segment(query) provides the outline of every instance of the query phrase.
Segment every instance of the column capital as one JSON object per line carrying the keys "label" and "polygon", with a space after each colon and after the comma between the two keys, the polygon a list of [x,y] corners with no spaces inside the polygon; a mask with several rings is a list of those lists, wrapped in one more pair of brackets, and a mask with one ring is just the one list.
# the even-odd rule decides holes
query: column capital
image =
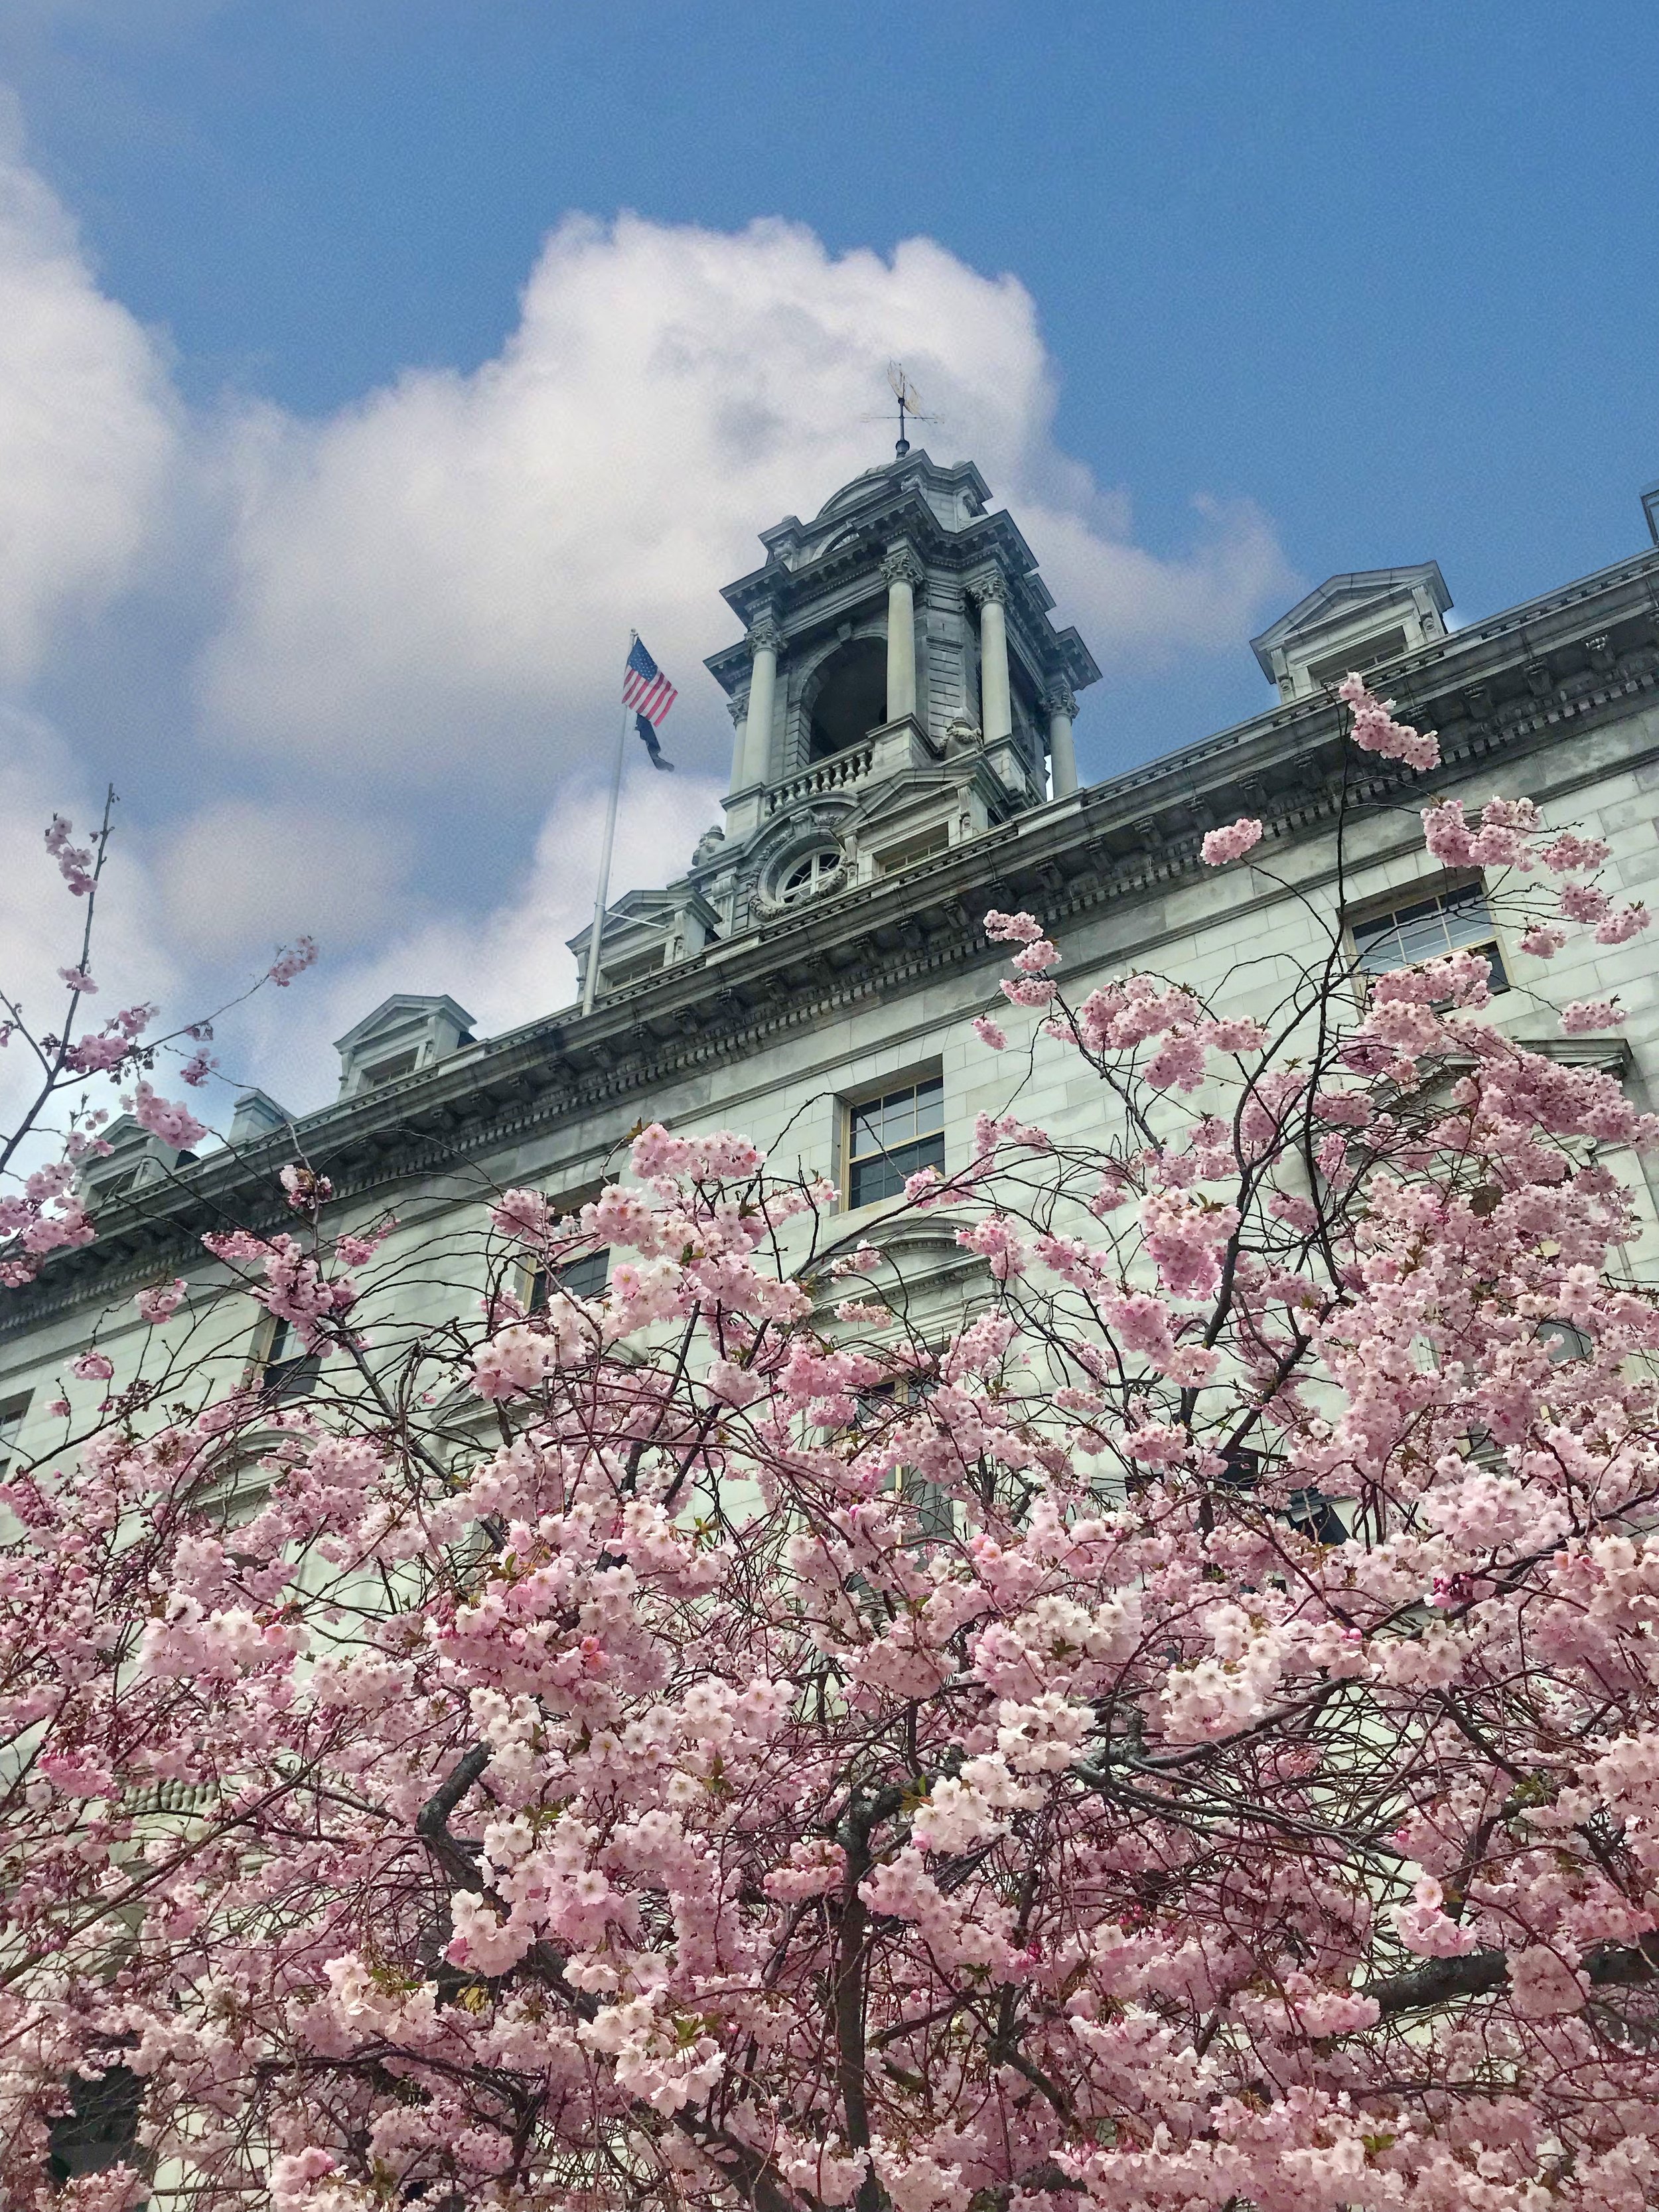
{"label": "column capital", "polygon": [[1072,689],[1061,680],[1047,684],[1042,695],[1041,703],[1044,712],[1051,715],[1057,714],[1065,715],[1068,720],[1076,717],[1078,699]]}
{"label": "column capital", "polygon": [[889,586],[896,582],[908,582],[913,588],[922,580],[924,571],[914,550],[907,542],[901,542],[890,548],[881,564],[881,575]]}
{"label": "column capital", "polygon": [[781,650],[783,641],[781,630],[774,615],[769,611],[759,615],[750,625],[747,635],[747,642],[751,654],[763,650],[769,650],[775,653]]}
{"label": "column capital", "polygon": [[726,710],[734,726],[741,724],[746,718],[749,702],[747,691],[727,699],[726,705]]}
{"label": "column capital", "polygon": [[999,573],[994,573],[969,580],[966,588],[972,598],[981,607],[990,603],[1006,605],[1008,595],[1006,580]]}

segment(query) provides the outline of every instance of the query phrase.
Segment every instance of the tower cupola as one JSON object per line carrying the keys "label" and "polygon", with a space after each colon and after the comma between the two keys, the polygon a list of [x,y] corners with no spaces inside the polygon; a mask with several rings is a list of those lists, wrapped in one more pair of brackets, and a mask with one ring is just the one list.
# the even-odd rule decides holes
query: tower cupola
{"label": "tower cupola", "polygon": [[906,450],[838,490],[809,523],[791,516],[761,534],[766,561],[722,592],[746,634],[707,663],[726,694],[736,731],[722,861],[730,868],[741,848],[751,854],[752,906],[759,916],[831,883],[842,888],[884,871],[893,860],[947,843],[1077,788],[1072,726],[1077,693],[1100,672],[1075,629],[1056,629],[1035,558],[1009,515],[988,511],[988,488],[974,465],[939,465],[924,452]]}

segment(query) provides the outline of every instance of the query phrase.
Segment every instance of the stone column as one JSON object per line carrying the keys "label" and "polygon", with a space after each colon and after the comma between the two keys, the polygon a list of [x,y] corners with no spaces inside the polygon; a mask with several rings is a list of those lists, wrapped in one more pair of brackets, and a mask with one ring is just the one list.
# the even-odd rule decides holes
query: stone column
{"label": "stone column", "polygon": [[974,588],[981,610],[981,711],[984,740],[988,747],[1012,735],[1012,720],[1005,609],[1006,586],[1000,575],[981,580]]}
{"label": "stone column", "polygon": [[1079,787],[1072,723],[1076,711],[1075,696],[1065,684],[1054,684],[1044,692],[1042,703],[1048,718],[1048,743],[1052,769],[1053,796],[1057,799],[1073,793]]}
{"label": "stone column", "polygon": [[727,701],[727,710],[735,728],[729,789],[733,793],[743,787],[748,703],[748,693]]}
{"label": "stone column", "polygon": [[749,634],[752,665],[743,747],[743,761],[739,788],[762,783],[768,780],[774,718],[777,662],[782,639],[771,617],[763,617],[753,624]]}
{"label": "stone column", "polygon": [[881,570],[888,586],[888,610],[885,720],[890,723],[915,713],[917,702],[915,602],[915,586],[922,575],[920,565],[908,546],[900,545],[889,551]]}

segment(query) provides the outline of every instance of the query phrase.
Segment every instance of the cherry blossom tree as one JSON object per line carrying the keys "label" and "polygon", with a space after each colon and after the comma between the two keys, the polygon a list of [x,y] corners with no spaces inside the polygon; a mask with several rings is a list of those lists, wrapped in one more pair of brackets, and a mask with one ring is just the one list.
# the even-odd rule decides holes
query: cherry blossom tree
{"label": "cherry blossom tree", "polygon": [[[407,1319],[376,1239],[303,1161],[284,1176],[290,1226],[215,1232],[216,1294],[282,1316],[323,1360],[314,1395],[284,1407],[204,1384],[167,1347],[202,1290],[146,1292],[161,1393],[95,1371],[74,1440],[3,1486],[19,1531],[0,1565],[0,2121],[11,2201],[362,2211],[382,2206],[885,2212],[1339,2212],[1339,2207],[1635,2212],[1659,2197],[1659,1310],[1617,1257],[1637,1231],[1636,1178],[1608,1164],[1659,1137],[1608,1075],[1521,1048],[1491,1019],[1487,962],[1463,951],[1354,988],[1333,915],[1309,908],[1312,961],[1276,999],[1212,1006],[1182,979],[1131,973],[1074,996],[1038,917],[987,916],[1012,959],[987,1050],[1069,1057],[1099,1082],[1094,1141],[983,1116],[968,1159],[916,1176],[867,1242],[848,1239],[825,1186],[776,1173],[744,1138],[640,1132],[624,1177],[568,1219],[532,1190],[499,1192],[477,1249],[472,1309],[435,1325]],[[1644,926],[1598,884],[1606,848],[1503,799],[1426,808],[1429,852],[1504,885],[1537,952]],[[120,2077],[139,2116],[133,2155],[54,2194],[45,2167],[71,2079]],[[927,1223],[959,1250],[963,1307],[943,1326],[907,1275],[900,1229]],[[1351,678],[1343,689],[1361,750],[1422,770],[1436,750]],[[1209,836],[1209,863],[1272,867],[1258,823]],[[560,1276],[602,1246],[614,1255],[605,1293],[579,1297]],[[1564,1012],[1568,1033],[1619,1018],[1595,1001]]]}

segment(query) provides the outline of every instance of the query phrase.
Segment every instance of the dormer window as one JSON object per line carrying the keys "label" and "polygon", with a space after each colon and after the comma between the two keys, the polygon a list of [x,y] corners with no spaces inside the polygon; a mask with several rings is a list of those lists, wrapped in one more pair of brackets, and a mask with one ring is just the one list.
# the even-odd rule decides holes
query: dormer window
{"label": "dormer window", "polygon": [[1407,651],[1409,642],[1404,626],[1396,625],[1370,638],[1359,641],[1322,661],[1310,662],[1306,672],[1310,685],[1319,688],[1340,684],[1351,672],[1364,673]]}
{"label": "dormer window", "polygon": [[665,964],[665,945],[659,945],[644,952],[608,963],[602,969],[602,981],[606,990],[618,990],[644,981],[661,970]]}
{"label": "dormer window", "polygon": [[1259,665],[1285,702],[1319,696],[1351,672],[1365,674],[1445,635],[1445,616],[1451,605],[1450,595],[1437,563],[1431,562],[1401,568],[1348,573],[1330,577],[1251,642]]}
{"label": "dormer window", "polygon": [[76,1179],[82,1195],[94,1208],[143,1187],[163,1183],[175,1169],[191,1163],[195,1154],[173,1148],[124,1113],[102,1133],[111,1149],[107,1155],[92,1155],[82,1162]]}
{"label": "dormer window", "polygon": [[377,1090],[424,1070],[472,1042],[471,1016],[453,1000],[443,995],[394,994],[336,1042],[342,1062],[341,1097],[354,1097]]}
{"label": "dormer window", "polygon": [[417,1062],[417,1053],[413,1048],[392,1057],[365,1067],[362,1072],[361,1087],[364,1089],[378,1088],[413,1073]]}
{"label": "dormer window", "polygon": [[938,822],[900,842],[878,848],[875,854],[876,871],[882,877],[900,872],[927,859],[938,856],[950,849],[949,823]]}

